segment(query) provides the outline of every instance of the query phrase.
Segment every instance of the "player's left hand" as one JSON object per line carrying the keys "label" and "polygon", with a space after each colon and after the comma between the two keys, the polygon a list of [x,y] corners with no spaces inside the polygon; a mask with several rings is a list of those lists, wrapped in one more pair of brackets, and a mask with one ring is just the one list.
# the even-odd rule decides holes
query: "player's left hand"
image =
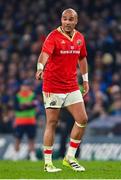
{"label": "player's left hand", "polygon": [[84,81],[83,84],[83,96],[84,96],[88,93],[89,89],[89,83],[86,81]]}

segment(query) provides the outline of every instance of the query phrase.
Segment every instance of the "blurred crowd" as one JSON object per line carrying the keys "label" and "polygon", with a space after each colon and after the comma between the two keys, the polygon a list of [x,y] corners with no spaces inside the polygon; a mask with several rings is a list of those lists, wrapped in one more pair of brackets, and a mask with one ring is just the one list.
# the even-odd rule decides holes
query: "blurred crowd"
{"label": "blurred crowd", "polygon": [[[23,0],[19,1],[15,0],[0,0],[0,132],[11,132],[13,119],[14,119],[13,99],[24,80],[30,80],[33,91],[35,91],[38,101],[37,114],[38,124],[41,125],[41,119],[43,119],[45,113],[42,101],[42,83],[35,80],[36,63],[43,43],[48,33],[52,30],[60,25],[60,17],[63,10],[70,7],[78,11],[79,21],[77,29],[85,35],[88,53],[90,88],[89,94],[85,97],[85,101],[90,122],[95,118],[108,115],[121,115],[121,4],[120,0],[78,0],[37,0],[33,1],[27,0]],[[81,79],[79,75],[79,83]]]}

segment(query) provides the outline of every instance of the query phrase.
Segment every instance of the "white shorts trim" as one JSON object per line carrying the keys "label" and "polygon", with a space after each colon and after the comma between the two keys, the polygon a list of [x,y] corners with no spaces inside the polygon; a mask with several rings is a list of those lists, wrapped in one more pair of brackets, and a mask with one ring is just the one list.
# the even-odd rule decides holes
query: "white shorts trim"
{"label": "white shorts trim", "polygon": [[45,108],[50,108],[48,107],[55,108],[59,108],[68,106],[72,104],[78,103],[79,102],[83,102],[83,98],[81,93],[80,90],[75,90],[77,91],[74,91],[70,93],[63,94],[57,93],[50,93],[50,96],[47,97],[45,94],[47,93],[43,92],[44,104]]}

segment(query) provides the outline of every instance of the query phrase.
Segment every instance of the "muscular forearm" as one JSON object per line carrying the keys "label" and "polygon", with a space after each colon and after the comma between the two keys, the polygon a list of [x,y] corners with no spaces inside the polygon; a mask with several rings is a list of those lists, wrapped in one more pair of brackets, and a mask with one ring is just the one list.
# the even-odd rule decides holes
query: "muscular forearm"
{"label": "muscular forearm", "polygon": [[80,71],[82,75],[88,73],[88,66],[86,57],[84,58],[79,60],[79,63]]}
{"label": "muscular forearm", "polygon": [[49,55],[47,53],[43,52],[42,51],[38,59],[37,66],[36,78],[37,80],[42,79],[42,76],[45,64],[46,64],[49,57]]}
{"label": "muscular forearm", "polygon": [[49,57],[49,55],[47,53],[43,52],[42,51],[38,59],[38,63],[44,64],[43,65],[44,67]]}
{"label": "muscular forearm", "polygon": [[80,60],[79,61],[80,73],[81,71],[83,82],[83,96],[84,96],[88,93],[89,89],[88,78],[88,66],[86,57]]}

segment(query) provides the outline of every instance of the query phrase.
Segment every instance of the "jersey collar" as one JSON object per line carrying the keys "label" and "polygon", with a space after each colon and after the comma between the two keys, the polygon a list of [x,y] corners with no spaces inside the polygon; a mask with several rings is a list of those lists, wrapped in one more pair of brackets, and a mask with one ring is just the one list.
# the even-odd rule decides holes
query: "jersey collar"
{"label": "jersey collar", "polygon": [[63,32],[60,26],[56,29],[60,32],[60,33],[64,35],[65,37],[71,41],[73,41],[76,31],[74,28],[74,31],[73,35],[74,36],[70,37],[65,33]]}

